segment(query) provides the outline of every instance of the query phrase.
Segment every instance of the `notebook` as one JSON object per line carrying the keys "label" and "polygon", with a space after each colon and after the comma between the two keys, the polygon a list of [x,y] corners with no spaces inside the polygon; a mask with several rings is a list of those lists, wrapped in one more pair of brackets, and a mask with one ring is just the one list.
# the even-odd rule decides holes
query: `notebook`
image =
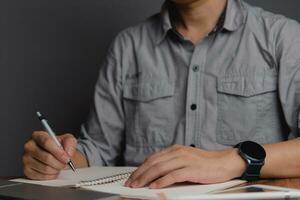
{"label": "notebook", "polygon": [[134,167],[92,167],[88,168],[78,169],[76,173],[70,170],[63,170],[56,180],[44,181],[36,181],[25,179],[13,179],[12,181],[58,187],[67,186],[79,188],[86,190],[96,191],[120,195],[124,197],[143,199],[158,199],[158,194],[162,193],[169,198],[176,197],[185,197],[206,194],[214,192],[219,191],[239,185],[245,182],[241,180],[234,180],[223,183],[205,185],[188,183],[182,184],[176,184],[167,188],[159,189],[150,189],[146,187],[142,188],[129,188],[124,186],[125,182],[130,175],[136,168]]}

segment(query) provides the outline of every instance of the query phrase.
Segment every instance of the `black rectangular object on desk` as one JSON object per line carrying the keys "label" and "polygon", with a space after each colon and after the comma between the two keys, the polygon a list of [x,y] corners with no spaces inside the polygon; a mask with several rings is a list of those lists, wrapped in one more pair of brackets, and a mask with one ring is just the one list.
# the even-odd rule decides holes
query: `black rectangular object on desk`
{"label": "black rectangular object on desk", "polygon": [[37,199],[48,200],[58,200],[62,199],[67,200],[84,200],[101,199],[105,199],[111,196],[111,200],[118,200],[119,198],[118,196],[114,196],[117,198],[113,198],[113,195],[109,194],[91,191],[85,190],[81,190],[64,187],[53,187],[37,185],[24,183],[20,183],[8,181],[0,180],[0,200],[23,199],[34,199],[39,200]]}

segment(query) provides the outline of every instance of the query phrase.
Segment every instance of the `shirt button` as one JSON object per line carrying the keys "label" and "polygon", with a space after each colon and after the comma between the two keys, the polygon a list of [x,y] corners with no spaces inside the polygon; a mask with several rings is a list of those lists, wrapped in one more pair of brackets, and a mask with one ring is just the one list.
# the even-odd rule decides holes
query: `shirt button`
{"label": "shirt button", "polygon": [[193,110],[193,111],[197,109],[197,105],[196,104],[192,104],[191,106],[191,110]]}
{"label": "shirt button", "polygon": [[193,71],[196,72],[198,72],[200,67],[198,66],[200,65],[194,65],[193,67]]}

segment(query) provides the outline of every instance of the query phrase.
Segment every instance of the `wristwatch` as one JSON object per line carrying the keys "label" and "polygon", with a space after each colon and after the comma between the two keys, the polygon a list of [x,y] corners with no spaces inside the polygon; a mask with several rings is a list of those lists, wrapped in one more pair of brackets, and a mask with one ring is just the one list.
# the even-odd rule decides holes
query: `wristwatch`
{"label": "wristwatch", "polygon": [[239,155],[246,161],[247,167],[241,178],[243,180],[251,181],[258,180],[260,176],[260,172],[263,165],[266,157],[266,153],[263,147],[257,143],[250,141],[244,141],[234,146],[239,149]]}

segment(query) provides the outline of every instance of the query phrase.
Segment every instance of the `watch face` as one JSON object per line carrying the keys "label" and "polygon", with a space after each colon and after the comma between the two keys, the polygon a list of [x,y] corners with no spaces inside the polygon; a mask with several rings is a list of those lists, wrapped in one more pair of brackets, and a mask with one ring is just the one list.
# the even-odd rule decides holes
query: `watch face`
{"label": "watch face", "polygon": [[240,147],[240,151],[247,155],[248,156],[252,158],[257,160],[261,160],[265,159],[266,155],[265,151],[262,146],[254,142],[248,141],[244,142],[243,142]]}

